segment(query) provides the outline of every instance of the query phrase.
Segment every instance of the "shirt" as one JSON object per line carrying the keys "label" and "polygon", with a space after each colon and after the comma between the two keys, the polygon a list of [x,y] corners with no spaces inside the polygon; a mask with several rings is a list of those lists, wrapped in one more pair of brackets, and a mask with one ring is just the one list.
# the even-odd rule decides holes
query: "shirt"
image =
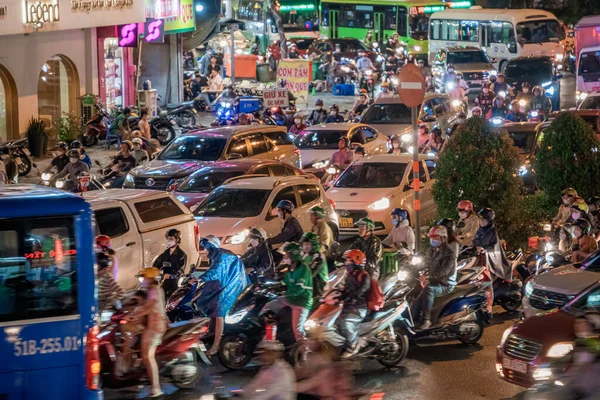
{"label": "shirt", "polygon": [[[178,278],[184,271],[186,265],[187,257],[185,252],[177,245],[172,255],[168,247],[160,256],[155,259],[153,266],[161,270],[165,274],[170,274],[172,278]],[[170,266],[164,268],[162,264],[166,262],[170,263]]]}
{"label": "shirt", "polygon": [[392,229],[386,238],[381,242],[385,245],[390,246],[394,245],[397,249],[402,247],[402,242],[406,243],[408,249],[414,252],[415,246],[415,235],[413,230],[410,226],[408,221],[404,220]]}
{"label": "shirt", "polygon": [[136,166],[136,159],[132,156],[126,157],[121,154],[119,154],[114,158],[113,163],[116,165],[120,165],[120,172],[128,172]]}
{"label": "shirt", "polygon": [[151,138],[151,134],[150,127],[148,121],[143,118],[139,120],[138,125],[139,130],[142,136],[146,139],[150,140]]}
{"label": "shirt", "polygon": [[209,91],[217,92],[223,90],[223,78],[218,73],[214,78],[210,78],[209,81]]}
{"label": "shirt", "polygon": [[148,315],[147,324],[148,329],[161,334],[167,330],[168,322],[165,306],[164,292],[162,288],[158,286],[154,286],[147,290],[147,301],[156,300],[156,303]]}
{"label": "shirt", "polygon": [[359,58],[356,62],[356,67],[358,70],[363,71],[369,69],[374,69],[374,67],[372,61],[367,57],[361,57],[363,58]]}
{"label": "shirt", "polygon": [[65,155],[61,156],[54,157],[51,163],[52,167],[56,167],[57,173],[60,173],[69,162],[69,157]]}
{"label": "shirt", "polygon": [[88,165],[80,161],[74,163],[70,163],[59,173],[54,178],[61,178],[68,175],[70,181],[76,183],[77,181],[77,177],[83,172],[89,172],[89,168]]}
{"label": "shirt", "polygon": [[141,150],[135,150],[131,152],[131,156],[135,159],[136,163],[136,167],[144,162],[148,161],[149,157],[147,152],[144,150],[139,149]]}
{"label": "shirt", "polygon": [[116,301],[121,300],[125,295],[124,291],[113,278],[110,273],[106,272],[107,273],[102,273],[98,280],[98,294],[99,308],[101,311],[116,303]]}
{"label": "shirt", "polygon": [[341,149],[335,152],[332,156],[329,162],[329,165],[335,165],[342,166],[351,164],[353,159],[353,153],[349,150],[346,147],[345,149]]}
{"label": "shirt", "polygon": [[318,236],[321,243],[327,250],[330,247],[334,240],[333,232],[330,227],[323,219],[317,221],[317,222],[312,228],[312,232]]}

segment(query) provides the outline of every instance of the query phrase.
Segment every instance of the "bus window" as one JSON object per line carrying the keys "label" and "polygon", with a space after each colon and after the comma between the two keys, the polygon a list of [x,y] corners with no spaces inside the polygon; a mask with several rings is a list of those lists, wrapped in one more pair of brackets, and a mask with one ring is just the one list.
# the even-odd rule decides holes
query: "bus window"
{"label": "bus window", "polygon": [[410,37],[417,40],[427,40],[428,31],[429,27],[429,14],[421,13],[417,12],[413,12],[413,8],[418,10],[418,7],[411,7],[411,14],[409,18]]}
{"label": "bus window", "polygon": [[459,40],[459,21],[453,20],[442,20],[442,27],[441,31],[442,35],[442,40],[446,40],[457,41]]}
{"label": "bus window", "polygon": [[508,22],[492,22],[490,32],[490,43],[501,43],[506,44],[508,48],[511,53],[516,53],[517,51],[515,39],[514,28],[512,24]]}
{"label": "bus window", "polygon": [[564,39],[565,34],[558,21],[549,19],[547,20],[540,20],[517,23],[517,36],[519,43],[525,44],[530,43],[558,42]]}
{"label": "bus window", "polygon": [[442,25],[440,20],[431,20],[430,23],[430,36],[432,40],[440,40],[441,38],[441,25]]}
{"label": "bus window", "polygon": [[408,15],[406,7],[402,6],[398,7],[398,25],[397,32],[398,32],[400,36],[407,37],[408,35],[407,29],[408,25]]}
{"label": "bus window", "polygon": [[460,21],[460,41],[467,41],[474,42],[478,43],[479,41],[478,33],[479,33],[479,21]]}
{"label": "bus window", "polygon": [[341,7],[339,21],[338,26],[343,27],[362,28],[373,29],[373,6],[368,6],[356,5],[358,6],[351,5],[347,6],[345,5]]}
{"label": "bus window", "polygon": [[375,6],[374,9],[375,13],[384,13],[383,24],[383,30],[396,30],[397,26],[396,19],[396,6]]}

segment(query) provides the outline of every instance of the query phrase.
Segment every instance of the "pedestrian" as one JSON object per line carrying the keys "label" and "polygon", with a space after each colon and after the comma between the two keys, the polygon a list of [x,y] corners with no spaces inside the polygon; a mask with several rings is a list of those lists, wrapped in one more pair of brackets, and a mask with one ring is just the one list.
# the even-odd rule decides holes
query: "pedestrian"
{"label": "pedestrian", "polygon": [[139,130],[141,137],[147,140],[151,140],[151,133],[150,126],[148,120],[148,109],[146,108],[142,108],[140,112],[140,119],[138,125]]}

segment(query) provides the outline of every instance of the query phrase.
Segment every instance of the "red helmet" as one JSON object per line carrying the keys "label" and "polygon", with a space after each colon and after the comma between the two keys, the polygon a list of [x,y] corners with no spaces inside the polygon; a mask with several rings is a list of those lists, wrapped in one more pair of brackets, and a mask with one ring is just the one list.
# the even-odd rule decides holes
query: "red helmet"
{"label": "red helmet", "polygon": [[448,238],[448,231],[446,227],[442,225],[437,225],[432,228],[431,229],[428,234],[428,237],[432,239],[438,239],[442,237],[447,238]]}
{"label": "red helmet", "polygon": [[364,252],[360,250],[356,249],[350,249],[352,250],[347,250],[344,254],[345,259],[350,261],[354,264],[358,266],[364,266],[366,263],[366,256]]}
{"label": "red helmet", "polygon": [[463,200],[458,203],[457,209],[466,211],[471,212],[473,211],[473,204],[471,201],[467,200]]}
{"label": "red helmet", "polygon": [[99,247],[106,248],[110,248],[110,237],[106,235],[100,235],[96,236],[96,243]]}

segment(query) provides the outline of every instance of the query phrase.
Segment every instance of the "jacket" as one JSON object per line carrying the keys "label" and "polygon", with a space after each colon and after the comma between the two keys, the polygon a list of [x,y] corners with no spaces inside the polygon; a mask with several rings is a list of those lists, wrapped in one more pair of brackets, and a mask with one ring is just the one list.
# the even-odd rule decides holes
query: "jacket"
{"label": "jacket", "polygon": [[503,248],[500,243],[498,235],[495,227],[492,223],[487,226],[480,227],[473,241],[473,247],[483,247],[486,251],[486,264],[492,274],[501,279],[508,281],[512,281],[512,265],[506,256]]}
{"label": "jacket", "polygon": [[414,252],[415,246],[415,235],[413,230],[410,226],[408,221],[404,219],[399,225],[394,227],[390,232],[386,238],[382,242],[382,244],[388,246],[394,246],[397,248],[402,248],[402,242],[406,243],[408,249]]}
{"label": "jacket", "polygon": [[343,150],[339,150],[335,151],[329,161],[329,165],[332,165],[343,166],[351,164],[353,160],[353,154],[351,150],[347,149]]}
{"label": "jacket", "polygon": [[269,250],[268,243],[264,242],[255,247],[250,247],[241,257],[242,262],[245,268],[253,268],[261,274],[265,274],[266,271],[273,270],[273,264],[274,264],[270,249]]}
{"label": "jacket", "polygon": [[338,114],[339,115],[334,116],[330,115],[328,116],[325,122],[328,123],[339,123],[344,122],[344,117]]}
{"label": "jacket", "polygon": [[472,243],[474,247],[481,247],[489,251],[493,250],[495,245],[498,243],[498,235],[495,227],[491,224],[484,227],[479,227],[474,238]]}
{"label": "jacket", "polygon": [[297,135],[307,128],[305,127],[307,127],[303,122],[300,126],[293,124],[289,129],[289,133]]}
{"label": "jacket", "polygon": [[359,269],[355,269],[349,273],[345,283],[344,289],[340,298],[340,299],[344,301],[344,306],[354,306],[360,308],[367,308],[367,299],[371,284],[371,276],[365,270]]}
{"label": "jacket", "polygon": [[317,221],[317,222],[312,228],[312,232],[318,236],[322,246],[327,250],[329,249],[331,245],[334,241],[333,233],[330,227],[323,219]]}
{"label": "jacket", "polygon": [[311,270],[302,262],[297,264],[294,270],[288,270],[284,276],[284,281],[286,288],[285,298],[292,304],[298,306],[311,309],[313,302],[313,276]]}
{"label": "jacket", "polygon": [[306,254],[305,253],[303,261],[309,267],[312,272],[313,282],[313,298],[320,299],[323,292],[328,279],[328,266],[327,261],[324,254],[317,252],[318,253]]}
{"label": "jacket", "polygon": [[453,287],[456,285],[457,265],[457,257],[451,247],[444,243],[439,246],[440,247],[430,249],[429,260],[429,280],[430,284],[440,284],[446,286]]}
{"label": "jacket", "polygon": [[[178,278],[184,272],[186,265],[187,261],[187,257],[185,253],[178,245],[171,255],[169,247],[159,256],[154,260],[153,266],[159,269],[165,274],[170,274],[172,278]],[[163,268],[163,263],[167,262],[171,265]]]}
{"label": "jacket", "polygon": [[323,109],[319,110],[314,109],[309,115],[307,121],[310,125],[312,125],[324,123],[328,116],[328,115],[327,111]]}
{"label": "jacket", "polygon": [[76,163],[70,163],[65,166],[62,171],[57,174],[54,178],[56,179],[64,177],[68,175],[70,181],[76,184],[77,182],[77,177],[83,172],[89,172],[89,168],[87,164],[83,163],[81,160]]}
{"label": "jacket", "polygon": [[366,239],[359,237],[355,240],[350,247],[350,249],[356,249],[360,250],[364,252],[366,256],[366,264],[365,269],[371,276],[378,277],[379,275],[380,262],[382,257],[382,249],[381,240],[372,234]]}
{"label": "jacket", "polygon": [[300,240],[303,233],[303,230],[299,222],[295,217],[292,216],[285,221],[281,232],[277,235],[269,239],[268,240],[270,245],[273,245],[288,242],[297,242]]}
{"label": "jacket", "polygon": [[455,235],[462,246],[471,246],[474,238],[479,228],[479,219],[475,213],[471,213],[466,219],[460,220],[455,231]]}

